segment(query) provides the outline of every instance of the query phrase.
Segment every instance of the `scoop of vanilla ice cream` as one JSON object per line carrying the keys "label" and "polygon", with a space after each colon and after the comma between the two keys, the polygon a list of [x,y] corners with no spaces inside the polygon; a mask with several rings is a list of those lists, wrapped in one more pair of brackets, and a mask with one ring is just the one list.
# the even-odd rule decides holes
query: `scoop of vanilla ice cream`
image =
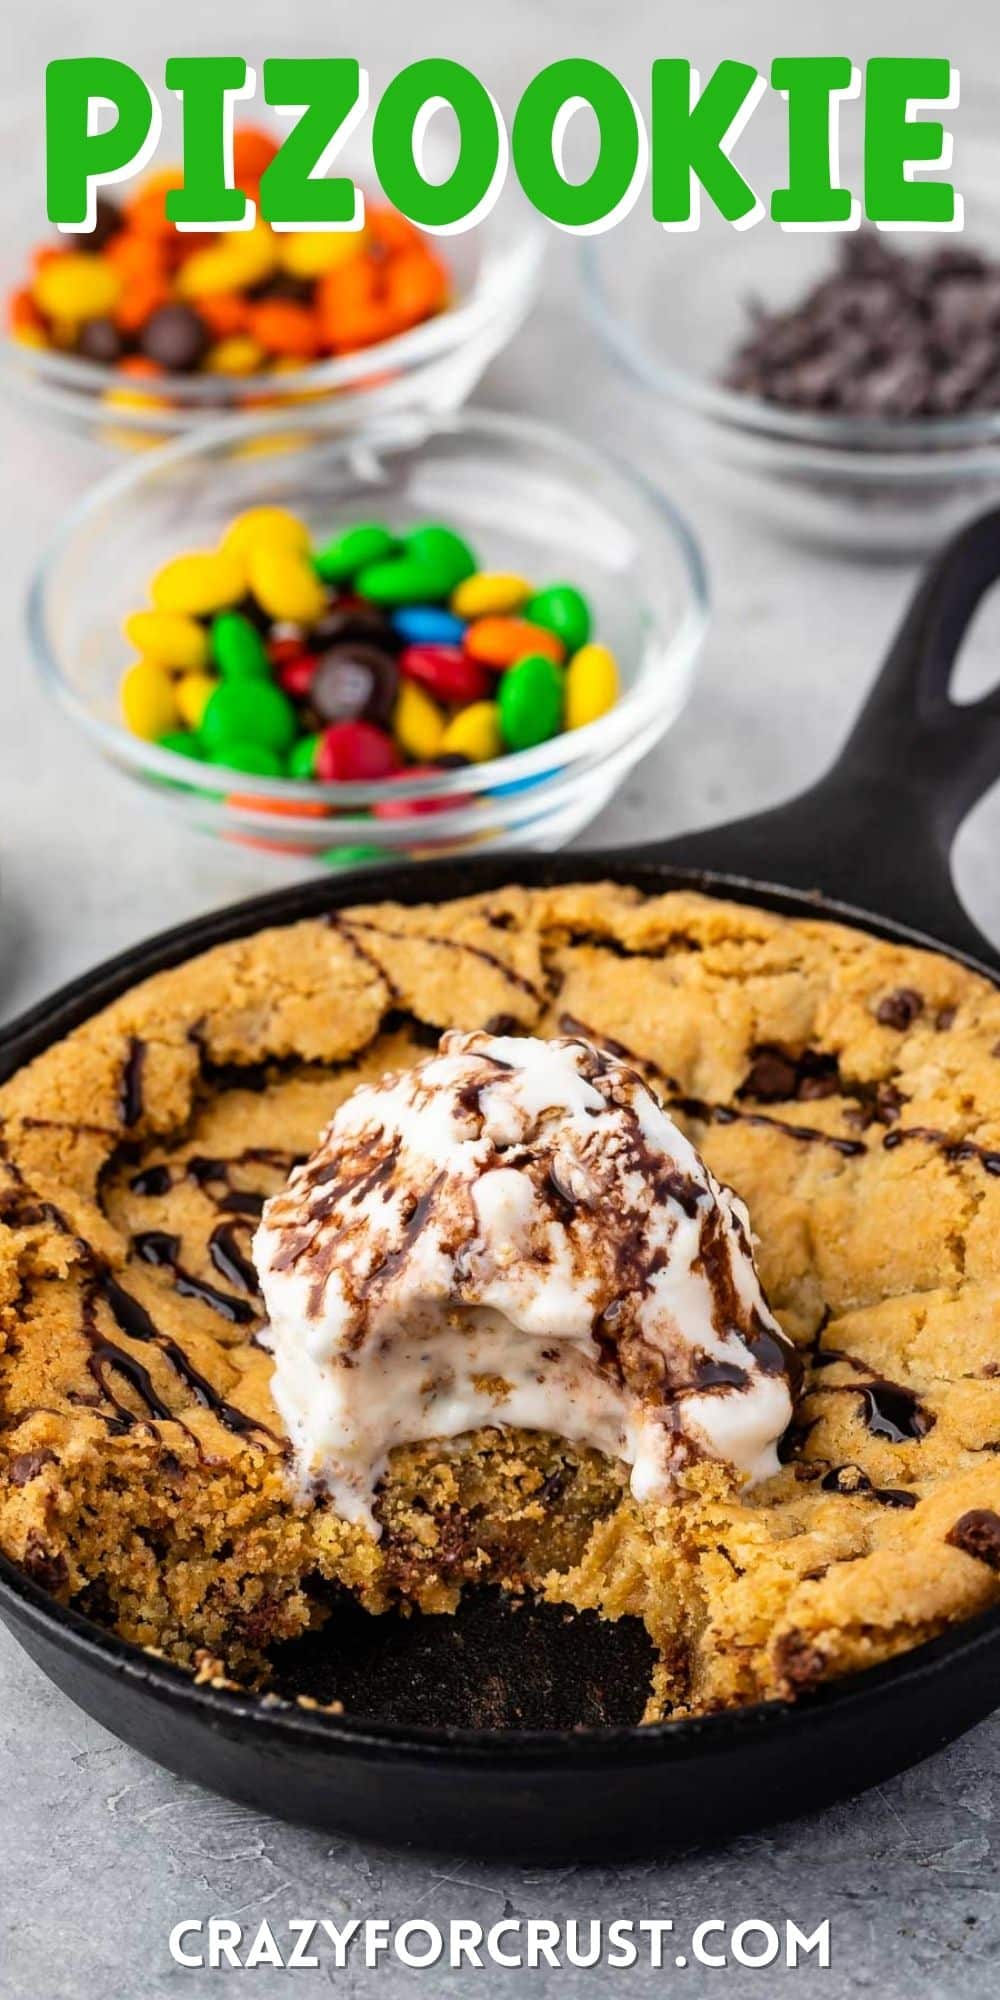
{"label": "scoop of vanilla ice cream", "polygon": [[792,1351],[768,1308],[754,1266],[748,1217],[743,1204],[718,1182],[639,1076],[623,1062],[583,1041],[450,1033],[428,1060],[355,1091],[337,1111],[314,1153],[266,1205],[253,1248],[268,1313],[275,1403],[290,1435],[302,1490],[325,1490],[343,1516],[375,1527],[372,1499],[394,1445],[460,1435],[483,1425],[519,1426],[592,1446],[630,1465],[632,1492],[641,1500],[668,1499],[680,1468],[701,1456],[726,1461],[754,1482],[777,1469],[776,1443],[790,1421]]}

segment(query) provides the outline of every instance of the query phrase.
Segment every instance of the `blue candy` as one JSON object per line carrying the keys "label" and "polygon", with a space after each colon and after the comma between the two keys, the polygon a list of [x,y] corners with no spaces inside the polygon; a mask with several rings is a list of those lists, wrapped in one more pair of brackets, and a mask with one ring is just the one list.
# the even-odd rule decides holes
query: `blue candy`
{"label": "blue candy", "polygon": [[399,608],[392,614],[392,624],[397,634],[409,645],[438,644],[452,645],[460,643],[466,629],[466,622],[439,606],[418,604]]}

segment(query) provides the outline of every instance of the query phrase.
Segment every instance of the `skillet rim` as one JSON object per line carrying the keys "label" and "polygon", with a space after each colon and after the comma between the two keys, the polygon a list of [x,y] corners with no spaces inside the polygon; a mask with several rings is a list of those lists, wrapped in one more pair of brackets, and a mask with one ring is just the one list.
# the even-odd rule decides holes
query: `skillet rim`
{"label": "skillet rim", "polygon": [[[1000,1605],[869,1669],[836,1678],[796,1702],[775,1699],[709,1714],[647,1724],[583,1726],[565,1730],[476,1730],[458,1726],[376,1723],[299,1707],[291,1700],[199,1684],[181,1666],[156,1657],[53,1598],[0,1550],[0,1616],[16,1638],[22,1624],[98,1672],[123,1680],[159,1705],[193,1711],[192,1718],[230,1736],[248,1727],[258,1742],[307,1744],[319,1754],[365,1756],[370,1761],[426,1761],[440,1765],[480,1767],[498,1761],[534,1770],[546,1767],[589,1769],[610,1762],[688,1762],[692,1757],[726,1753],[750,1739],[808,1730],[820,1716],[888,1696],[995,1647],[1000,1658]],[[1000,970],[910,927],[814,891],[659,859],[655,845],[551,854],[512,854],[424,864],[410,873],[386,868],[340,878],[314,877],[229,904],[161,931],[74,977],[0,1029],[0,1082],[137,982],[212,947],[271,924],[290,923],[361,900],[404,901],[451,900],[508,882],[540,887],[552,881],[616,879],[644,887],[686,888],[791,914],[852,925],[874,935],[941,954],[1000,987]]]}

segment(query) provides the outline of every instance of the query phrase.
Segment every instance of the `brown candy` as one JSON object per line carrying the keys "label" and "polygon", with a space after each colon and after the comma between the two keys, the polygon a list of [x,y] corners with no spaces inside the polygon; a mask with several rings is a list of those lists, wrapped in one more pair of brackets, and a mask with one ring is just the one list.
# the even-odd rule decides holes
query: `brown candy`
{"label": "brown candy", "polygon": [[347,641],[374,642],[381,650],[396,652],[399,648],[399,641],[385,613],[377,606],[360,599],[349,598],[333,604],[309,631],[309,649],[320,654]]}
{"label": "brown candy", "polygon": [[362,720],[384,729],[390,726],[398,685],[398,671],[392,655],[370,644],[346,642],[329,650],[322,658],[310,685],[309,695],[310,707],[323,724]]}
{"label": "brown candy", "polygon": [[139,342],[142,353],[170,373],[189,372],[199,365],[210,343],[209,329],[194,308],[182,303],[163,305],[148,319],[142,331]]}
{"label": "brown candy", "polygon": [[84,322],[80,328],[75,349],[81,357],[96,363],[115,364],[121,357],[125,348],[125,342],[121,331],[112,318],[98,317]]}

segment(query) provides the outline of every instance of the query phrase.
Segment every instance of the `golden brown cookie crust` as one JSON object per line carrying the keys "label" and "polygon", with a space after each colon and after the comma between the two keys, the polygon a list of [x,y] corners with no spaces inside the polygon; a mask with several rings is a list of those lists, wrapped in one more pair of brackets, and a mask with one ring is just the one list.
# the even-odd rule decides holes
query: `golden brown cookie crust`
{"label": "golden brown cookie crust", "polygon": [[[837,926],[683,893],[651,897],[606,884],[503,891],[438,907],[366,906],[228,943],[139,985],[33,1062],[0,1091],[0,1546],[46,1586],[134,1639],[191,1662],[206,1652],[241,1674],[324,1613],[322,1584],[346,1584],[375,1610],[397,1600],[447,1610],[477,1577],[546,1589],[554,1600],[644,1617],[660,1653],[649,1714],[697,1711],[799,1690],[904,1650],[1000,1599],[1000,993],[951,960]],[[784,1471],[747,1497],[716,1467],[700,1467],[674,1507],[638,1508],[619,1468],[550,1438],[482,1431],[454,1451],[425,1447],[396,1453],[382,1497],[383,1540],[291,1499],[248,1255],[254,1213],[358,1080],[410,1061],[446,1026],[585,1034],[626,1053],[660,1091],[715,1171],[748,1201],[770,1303],[804,1355],[806,1382]]]}

